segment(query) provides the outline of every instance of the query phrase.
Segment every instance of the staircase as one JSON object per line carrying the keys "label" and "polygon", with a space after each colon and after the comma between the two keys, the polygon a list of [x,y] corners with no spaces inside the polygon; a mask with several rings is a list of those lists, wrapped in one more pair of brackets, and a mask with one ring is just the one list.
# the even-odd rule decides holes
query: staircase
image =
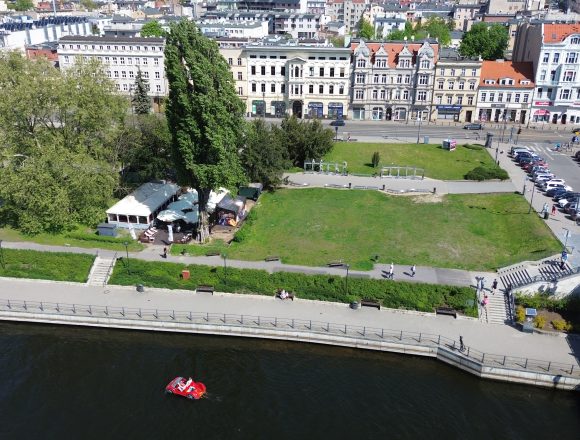
{"label": "staircase", "polygon": [[574,270],[566,263],[563,269],[560,269],[560,260],[559,256],[555,256],[536,262],[523,262],[506,268],[498,269],[498,275],[504,288],[515,288],[538,282],[547,281],[549,282],[566,276],[574,273]]}
{"label": "staircase", "polygon": [[526,263],[522,263],[503,269],[498,270],[498,276],[505,289],[509,286],[518,286],[527,284],[533,282],[533,279],[528,271],[530,265]]}
{"label": "staircase", "polygon": [[116,261],[116,254],[112,257],[104,257],[97,255],[91,268],[88,279],[87,284],[94,286],[103,286],[107,283],[111,273],[112,273],[112,269]]}
{"label": "staircase", "polygon": [[511,321],[510,310],[507,296],[499,290],[494,294],[487,292],[489,302],[488,303],[487,307],[481,306],[481,310],[480,321],[491,324],[504,324]]}

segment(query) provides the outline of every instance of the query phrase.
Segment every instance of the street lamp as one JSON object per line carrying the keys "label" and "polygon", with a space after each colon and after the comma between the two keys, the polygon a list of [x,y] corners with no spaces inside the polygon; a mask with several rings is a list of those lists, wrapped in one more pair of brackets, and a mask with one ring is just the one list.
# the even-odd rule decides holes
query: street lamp
{"label": "street lamp", "polygon": [[570,233],[569,229],[565,228],[561,228],[566,231],[565,236],[565,238],[564,249],[562,250],[566,251],[567,247],[567,242],[570,235]]}
{"label": "street lamp", "polygon": [[[533,205],[532,205],[535,192],[535,184],[532,184],[532,193],[530,201],[530,205],[529,209],[528,214],[530,214],[532,209]],[[525,186],[524,187],[525,189]],[[524,196],[525,198],[525,195]]]}
{"label": "street lamp", "polygon": [[335,142],[338,141],[338,126],[335,126]]}
{"label": "street lamp", "polygon": [[126,241],[125,240],[124,244],[126,251],[126,255],[127,265],[126,263],[127,270],[127,274],[130,275],[129,260],[128,247],[129,243]]}
{"label": "street lamp", "polygon": [[222,253],[222,257],[224,261],[224,284],[227,285],[227,255],[226,253]]}
{"label": "street lamp", "polygon": [[416,113],[417,117],[419,120],[417,136],[416,144],[419,144],[420,140],[421,127],[422,123],[422,113],[428,108],[425,106],[415,106]]}
{"label": "street lamp", "polygon": [[3,269],[5,269],[4,256],[2,246],[2,240],[0,240],[0,263]]}
{"label": "street lamp", "polygon": [[346,293],[348,296],[348,281],[349,271],[350,265],[349,264],[345,264],[342,266],[346,269],[346,273],[345,286]]}

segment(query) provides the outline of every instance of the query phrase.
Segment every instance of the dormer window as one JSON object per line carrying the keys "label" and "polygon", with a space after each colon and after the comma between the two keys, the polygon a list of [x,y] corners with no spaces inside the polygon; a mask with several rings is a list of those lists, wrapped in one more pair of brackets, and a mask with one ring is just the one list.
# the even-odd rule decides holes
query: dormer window
{"label": "dormer window", "polygon": [[580,44],[580,37],[574,37],[572,38],[571,39],[571,44]]}
{"label": "dormer window", "polygon": [[406,59],[402,60],[401,60],[399,64],[399,67],[403,68],[407,68],[410,67],[410,60]]}
{"label": "dormer window", "polygon": [[510,78],[504,78],[500,80],[500,84],[503,85],[514,85],[514,80]]}
{"label": "dormer window", "polygon": [[421,68],[430,68],[430,64],[429,60],[422,60],[421,63]]}
{"label": "dormer window", "polygon": [[529,85],[530,83],[530,81],[528,80],[520,80],[520,84],[523,85]]}
{"label": "dormer window", "polygon": [[386,66],[386,59],[377,59],[375,62],[375,67],[380,68],[385,68]]}
{"label": "dormer window", "polygon": [[484,83],[487,84],[494,84],[497,82],[494,80],[485,80]]}

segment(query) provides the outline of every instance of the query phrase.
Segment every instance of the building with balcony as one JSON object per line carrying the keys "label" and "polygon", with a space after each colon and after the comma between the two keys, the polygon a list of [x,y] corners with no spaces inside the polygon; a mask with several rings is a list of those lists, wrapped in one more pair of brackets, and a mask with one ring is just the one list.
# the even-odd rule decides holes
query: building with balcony
{"label": "building with balcony", "polygon": [[507,122],[523,124],[528,123],[534,88],[532,63],[506,61],[508,60],[496,60],[494,61],[483,61],[481,69],[477,105],[478,121],[483,122]]}
{"label": "building with balcony", "polygon": [[404,121],[411,119],[424,119],[428,117],[432,98],[435,64],[438,58],[439,46],[435,39],[415,42],[366,42],[362,40],[358,42],[352,42],[350,46],[352,51],[351,64],[351,114],[353,119],[391,120]]}
{"label": "building with balcony", "polygon": [[448,120],[464,122],[471,122],[476,119],[476,110],[477,90],[479,82],[482,62],[481,60],[461,56],[456,49],[442,48],[438,60],[435,71],[433,97],[430,120]]}
{"label": "building with balcony", "polygon": [[325,118],[336,118],[347,114],[349,101],[350,49],[323,45],[315,46],[300,45],[296,42],[278,39],[258,43],[248,44],[242,51],[247,67],[247,113],[254,116],[269,116],[282,117],[286,114],[292,114],[298,117]]}
{"label": "building with balcony", "polygon": [[580,122],[580,23],[558,23],[532,22],[522,24],[518,29],[513,54],[513,61],[532,63],[533,69],[532,81],[536,82],[531,111],[531,122],[572,123],[576,124]]}

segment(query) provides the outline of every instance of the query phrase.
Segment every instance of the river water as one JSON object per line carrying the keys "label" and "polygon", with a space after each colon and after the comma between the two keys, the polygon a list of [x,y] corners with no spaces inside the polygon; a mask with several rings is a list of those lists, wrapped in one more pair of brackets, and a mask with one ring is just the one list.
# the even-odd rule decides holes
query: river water
{"label": "river water", "polygon": [[[314,345],[250,339],[20,324],[0,323],[0,439],[9,439],[279,439],[420,439],[534,439],[539,438],[578,439],[580,431],[580,393],[547,390],[481,380],[431,359]],[[177,375],[190,376],[205,383],[210,394],[206,400],[194,401],[163,394],[164,386]]]}

